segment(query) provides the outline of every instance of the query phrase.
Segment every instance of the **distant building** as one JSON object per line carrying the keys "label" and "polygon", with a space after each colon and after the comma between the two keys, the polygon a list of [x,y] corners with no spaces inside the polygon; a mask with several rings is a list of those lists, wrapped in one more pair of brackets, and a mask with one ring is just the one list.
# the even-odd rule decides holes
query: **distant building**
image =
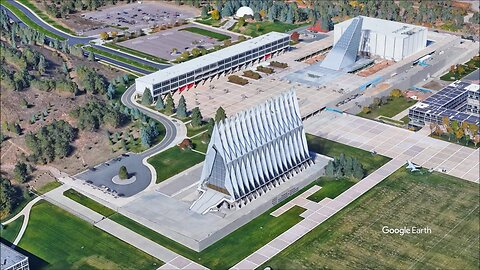
{"label": "distant building", "polygon": [[253,11],[250,7],[246,6],[243,6],[238,9],[234,17],[241,18],[245,16],[254,16],[254,12]]}
{"label": "distant building", "polygon": [[302,122],[295,92],[293,89],[277,97],[246,111],[241,112],[215,125],[211,140],[209,144],[201,177],[199,189],[202,193],[201,197],[192,205],[191,210],[204,214],[217,206],[222,205],[232,208],[241,207],[245,204],[255,199],[284,182],[311,164],[305,133]]}
{"label": "distant building", "polygon": [[264,61],[281,53],[285,52],[289,49],[290,35],[276,32],[271,32],[264,35],[251,39],[245,41],[208,54],[170,67],[136,79],[136,92],[142,94],[147,87],[150,91],[155,99],[162,94],[170,92],[187,90],[197,85],[221,76],[238,71],[248,66]]}
{"label": "distant building", "polygon": [[29,270],[29,266],[28,257],[5,245],[1,243],[0,244],[0,270]]}
{"label": "distant building", "polygon": [[354,18],[334,25],[334,45],[338,42],[351,24],[358,18],[363,18],[360,43],[358,50],[362,55],[375,55],[385,59],[399,61],[425,48],[427,44],[427,28],[425,27],[374,18],[362,16]]}
{"label": "distant building", "polygon": [[461,81],[456,81],[432,95],[423,101],[416,104],[409,109],[409,126],[415,128],[420,128],[429,123],[442,123],[444,117],[448,117],[450,121],[456,121],[460,124],[464,122],[478,125],[480,124],[479,111],[479,99],[480,95],[479,91],[480,85]]}

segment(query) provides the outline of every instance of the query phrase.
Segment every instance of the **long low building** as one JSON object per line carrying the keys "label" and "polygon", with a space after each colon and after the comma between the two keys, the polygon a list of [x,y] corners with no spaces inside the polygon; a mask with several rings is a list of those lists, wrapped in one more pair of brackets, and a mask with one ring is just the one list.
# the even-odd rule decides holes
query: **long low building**
{"label": "long low building", "polygon": [[[427,28],[425,27],[408,24],[363,16],[358,16],[363,19],[361,37],[358,51],[365,55],[376,55],[382,58],[397,61],[401,60],[423,49],[427,46]],[[334,26],[334,44],[336,44],[347,29],[358,17],[339,23]]]}
{"label": "long low building", "polygon": [[264,35],[239,43],[209,54],[193,59],[136,79],[136,92],[142,95],[146,88],[151,91],[152,95],[155,99],[160,95],[170,92],[186,90],[219,76],[229,74],[245,67],[268,59],[289,49],[290,35],[276,32],[271,32]]}

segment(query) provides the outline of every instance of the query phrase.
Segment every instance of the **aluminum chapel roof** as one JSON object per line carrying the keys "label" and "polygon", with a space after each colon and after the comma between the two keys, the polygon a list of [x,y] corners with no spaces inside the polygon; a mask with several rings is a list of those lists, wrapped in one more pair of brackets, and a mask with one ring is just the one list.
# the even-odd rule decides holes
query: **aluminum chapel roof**
{"label": "aluminum chapel roof", "polygon": [[248,51],[289,36],[288,34],[275,32],[271,32],[264,35],[251,39],[208,54],[164,69],[139,78],[136,80],[150,84],[155,84],[178,76],[215,63],[226,58]]}

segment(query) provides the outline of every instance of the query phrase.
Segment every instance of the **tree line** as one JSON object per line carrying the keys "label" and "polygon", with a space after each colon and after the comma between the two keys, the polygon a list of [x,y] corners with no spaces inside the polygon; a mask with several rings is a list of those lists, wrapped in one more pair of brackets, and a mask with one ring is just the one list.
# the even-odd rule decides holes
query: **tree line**
{"label": "tree line", "polygon": [[442,123],[430,123],[430,133],[440,137],[447,137],[449,142],[454,139],[459,143],[463,139],[465,140],[465,144],[468,145],[469,142],[473,142],[476,148],[480,141],[479,127],[476,124],[464,122],[460,122],[456,120],[451,121],[448,116],[442,117]]}

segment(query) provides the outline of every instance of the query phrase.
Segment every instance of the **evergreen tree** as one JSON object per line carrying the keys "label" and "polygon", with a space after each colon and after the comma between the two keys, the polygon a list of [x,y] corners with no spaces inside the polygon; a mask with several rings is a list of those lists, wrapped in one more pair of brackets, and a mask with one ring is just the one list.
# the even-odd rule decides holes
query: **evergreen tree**
{"label": "evergreen tree", "polygon": [[219,107],[216,112],[215,118],[215,122],[217,123],[226,119],[226,115],[225,110],[221,107]]}
{"label": "evergreen tree", "polygon": [[191,123],[193,125],[191,126],[198,127],[202,125],[202,121],[203,117],[201,113],[199,108],[197,107],[196,107],[192,109],[192,119]]}
{"label": "evergreen tree", "polygon": [[208,11],[206,6],[203,6],[201,12],[201,17],[205,19],[206,18],[208,17]]}
{"label": "evergreen tree", "polygon": [[208,125],[208,129],[206,133],[205,133],[208,139],[211,138],[215,124],[215,123],[214,119],[210,118],[207,125]]}
{"label": "evergreen tree", "polygon": [[186,102],[184,96],[182,95],[179,100],[179,103],[177,107],[176,113],[178,117],[183,118],[187,117],[187,113]]}
{"label": "evergreen tree", "polygon": [[110,83],[107,89],[107,98],[111,100],[115,98],[116,91],[116,87],[111,83]]}
{"label": "evergreen tree", "polygon": [[43,55],[40,55],[39,60],[37,67],[37,70],[41,73],[39,74],[44,74],[46,70],[47,65],[46,64],[45,59]]}
{"label": "evergreen tree", "polygon": [[62,70],[65,74],[68,74],[68,67],[65,61],[64,63],[63,61]]}
{"label": "evergreen tree", "polygon": [[150,90],[147,88],[146,87],[142,96],[141,104],[144,105],[151,105],[153,101],[153,100]]}
{"label": "evergreen tree", "polygon": [[156,106],[155,108],[160,111],[160,110],[164,110],[165,109],[165,105],[163,100],[160,95],[157,100]]}
{"label": "evergreen tree", "polygon": [[28,179],[27,165],[25,163],[21,162],[17,162],[14,169],[14,177],[18,182],[23,183],[27,181]]}
{"label": "evergreen tree", "polygon": [[330,160],[325,168],[325,175],[329,177],[334,177],[335,171],[334,162]]}
{"label": "evergreen tree", "polygon": [[153,140],[152,139],[152,135],[150,129],[150,127],[142,127],[141,132],[140,131],[142,145],[148,148],[152,145]]}
{"label": "evergreen tree", "polygon": [[119,170],[119,171],[118,175],[120,179],[125,180],[129,178],[129,175],[126,167],[125,166],[121,166]]}
{"label": "evergreen tree", "polygon": [[168,93],[166,98],[165,111],[170,114],[172,114],[173,113],[175,109],[175,105],[173,99],[171,95],[171,93]]}
{"label": "evergreen tree", "polygon": [[90,52],[88,56],[88,60],[90,61],[94,61],[95,60],[95,56],[93,52]]}

